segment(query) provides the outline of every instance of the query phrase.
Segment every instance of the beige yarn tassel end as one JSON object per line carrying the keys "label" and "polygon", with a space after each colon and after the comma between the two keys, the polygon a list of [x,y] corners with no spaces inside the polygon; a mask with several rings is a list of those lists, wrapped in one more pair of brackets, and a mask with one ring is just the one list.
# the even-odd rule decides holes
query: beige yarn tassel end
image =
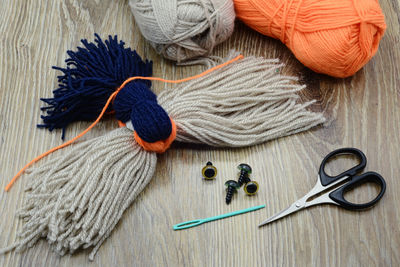
{"label": "beige yarn tassel end", "polygon": [[[284,65],[276,59],[268,59],[252,57],[246,57],[207,75],[183,84],[178,88],[169,89],[162,91],[157,100],[175,121],[178,129],[177,140],[182,142],[199,143],[219,147],[240,147],[252,145],[304,131],[325,122],[324,116],[320,113],[313,112],[306,109],[316,101],[314,100],[303,103],[298,103],[299,97],[297,93],[306,87],[297,83],[297,78],[281,75],[280,70]],[[236,55],[233,51],[228,57],[228,59]]]}
{"label": "beige yarn tassel end", "polygon": [[123,214],[137,196],[149,182],[154,173],[156,165],[156,153],[144,151],[134,140],[131,130],[124,127],[115,130],[105,135],[72,146],[68,153],[59,156],[49,161],[39,168],[35,168],[25,176],[29,183],[26,189],[27,193],[23,207],[19,212],[19,216],[24,220],[24,225],[18,236],[20,241],[13,245],[1,250],[0,255],[14,249],[18,252],[33,246],[40,238],[46,238],[54,251],[60,255],[73,252],[79,248],[93,248],[88,259],[93,260],[95,254],[104,241],[108,237]]}

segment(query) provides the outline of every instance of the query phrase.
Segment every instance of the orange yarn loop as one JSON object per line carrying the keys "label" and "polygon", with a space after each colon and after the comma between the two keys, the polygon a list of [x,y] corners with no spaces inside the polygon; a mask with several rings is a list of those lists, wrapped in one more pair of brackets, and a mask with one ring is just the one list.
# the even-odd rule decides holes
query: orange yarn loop
{"label": "orange yarn loop", "polygon": [[[60,145],[53,148],[38,156],[31,161],[27,164],[16,174],[5,188],[5,191],[9,191],[9,190],[15,182],[24,172],[28,168],[32,165],[48,155],[58,150],[70,145],[77,140],[83,136],[93,128],[101,119],[106,112],[107,108],[117,95],[128,82],[139,79],[145,80],[160,81],[168,83],[180,83],[198,78],[206,75],[214,71],[232,63],[243,58],[240,54],[239,56],[207,70],[197,75],[178,80],[169,80],[161,78],[155,77],[145,77],[137,76],[129,78],[113,93],[111,94],[101,112],[98,117],[90,126],[75,137],[68,141]],[[172,142],[176,136],[176,125],[171,118],[172,127],[173,127],[170,137],[168,139],[161,141],[166,143],[162,146],[166,146],[166,150]],[[162,150],[160,145],[155,142],[154,148],[158,150]],[[150,144],[142,140],[143,144],[148,148],[153,147],[146,144]],[[120,127],[124,124],[119,122],[118,122]],[[146,149],[143,145],[141,146]],[[167,145],[168,141],[170,143]],[[137,141],[138,139],[135,137]]]}
{"label": "orange yarn loop", "polygon": [[316,72],[327,74],[336,77],[347,77],[352,75],[365,65],[375,54],[386,28],[384,16],[377,0],[255,0],[234,0],[235,8],[237,17],[255,30],[265,35],[279,39],[286,45],[303,64]]}
{"label": "orange yarn loop", "polygon": [[[148,151],[152,151],[158,153],[164,153],[170,146],[175,139],[176,137],[176,131],[177,131],[175,122],[170,118],[172,126],[172,130],[170,135],[167,139],[154,142],[153,143],[147,142],[140,138],[140,137],[135,130],[134,133],[134,137],[136,141],[144,150]],[[119,127],[126,127],[126,123],[122,123],[124,122],[118,120]]]}
{"label": "orange yarn loop", "polygon": [[152,151],[158,153],[164,153],[170,146],[175,139],[176,137],[176,126],[175,122],[171,119],[172,129],[170,136],[167,139],[158,141],[151,143],[145,141],[140,138],[138,134],[134,130],[134,137],[136,141],[139,145],[143,147],[144,150],[148,151]]}

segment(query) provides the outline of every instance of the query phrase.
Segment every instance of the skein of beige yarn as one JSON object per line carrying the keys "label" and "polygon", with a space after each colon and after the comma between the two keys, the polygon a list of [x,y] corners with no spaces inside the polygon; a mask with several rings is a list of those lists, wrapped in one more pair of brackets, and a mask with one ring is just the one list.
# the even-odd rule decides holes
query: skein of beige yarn
{"label": "skein of beige yarn", "polygon": [[233,31],[235,16],[234,8],[232,0],[130,0],[129,4],[133,13],[136,22],[139,27],[141,32],[159,54],[168,59],[181,63],[190,60],[194,63],[199,63],[198,58],[203,58],[208,56],[215,46],[229,38]]}

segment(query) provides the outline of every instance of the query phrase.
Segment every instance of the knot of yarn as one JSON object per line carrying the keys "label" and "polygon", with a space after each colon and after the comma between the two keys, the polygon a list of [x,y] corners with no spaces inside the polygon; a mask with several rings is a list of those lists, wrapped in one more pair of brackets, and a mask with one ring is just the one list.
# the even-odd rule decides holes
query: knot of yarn
{"label": "knot of yarn", "polygon": [[122,88],[115,98],[113,105],[117,119],[125,123],[130,120],[134,129],[134,136],[137,142],[146,150],[154,151],[158,153],[165,152],[174,140],[176,135],[176,128],[173,122],[170,118],[165,110],[158,104],[156,95],[152,92],[144,81],[136,80],[128,83]]}
{"label": "knot of yarn", "polygon": [[384,16],[378,2],[374,0],[353,0],[331,1],[309,0],[234,0],[237,17],[252,28],[265,35],[280,39],[304,65],[317,72],[326,74],[336,77],[347,77],[352,75],[365,65],[375,54],[386,28]]}
{"label": "knot of yarn", "polygon": [[148,40],[158,53],[167,58],[174,61],[181,62],[194,58],[208,55],[216,45],[226,40],[233,32],[235,16],[233,4],[232,0],[207,0],[197,1],[175,0],[145,0],[139,1],[135,0],[131,0],[130,5],[136,22],[139,27],[142,34]]}

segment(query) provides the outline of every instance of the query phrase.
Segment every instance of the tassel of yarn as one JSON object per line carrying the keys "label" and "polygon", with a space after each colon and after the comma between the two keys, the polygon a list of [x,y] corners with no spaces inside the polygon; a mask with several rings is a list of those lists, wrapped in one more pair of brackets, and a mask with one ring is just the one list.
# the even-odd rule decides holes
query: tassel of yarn
{"label": "tassel of yarn", "polygon": [[[67,68],[53,67],[53,68],[62,72],[63,75],[58,76],[59,88],[53,91],[54,97],[40,99],[47,104],[41,108],[47,114],[42,116],[43,123],[37,126],[47,128],[51,131],[58,128],[63,128],[62,139],[64,139],[65,131],[66,127],[71,123],[77,121],[92,121],[96,119],[110,96],[127,78],[135,76],[145,76],[147,77],[152,75],[152,62],[142,60],[140,56],[129,48],[125,48],[125,42],[117,40],[117,36],[111,37],[104,41],[95,33],[95,43],[90,43],[85,39],[81,40],[84,47],[78,47],[76,51],[66,51],[69,57],[65,60]],[[152,83],[148,80],[136,80],[132,86],[136,85],[149,88]],[[106,112],[112,112],[114,107],[110,106]]]}
{"label": "tassel of yarn", "polygon": [[[221,147],[238,147],[261,143],[272,139],[306,130],[325,121],[322,115],[306,109],[313,101],[302,104],[297,103],[298,97],[295,93],[305,87],[296,83],[295,78],[280,75],[278,71],[282,65],[278,61],[252,57],[244,59],[239,56],[201,74],[185,79],[174,81],[151,77],[133,77],[128,79],[110,96],[95,122],[74,140],[86,133],[100,120],[113,99],[119,104],[114,103],[115,114],[125,121],[135,116],[148,120],[151,126],[147,131],[137,132],[138,128],[147,126],[132,121],[134,132],[125,127],[113,131],[103,136],[73,145],[68,152],[49,161],[40,167],[31,169],[27,176],[28,181],[27,195],[20,213],[25,222],[17,242],[11,246],[0,250],[0,254],[14,249],[21,251],[32,246],[41,238],[46,238],[54,250],[59,254],[72,253],[81,248],[93,248],[88,259],[93,260],[95,254],[101,245],[111,233],[125,211],[152,178],[156,165],[156,153],[144,150],[150,147],[140,146],[147,141],[142,139],[164,136],[163,131],[172,133],[168,139],[172,142],[176,137],[177,141],[197,143]],[[178,88],[164,90],[158,98],[153,94],[140,86],[131,86],[137,79],[157,80],[170,83],[188,82]],[[71,143],[71,142],[50,151],[50,153]],[[158,140],[147,144],[157,143],[164,140]],[[163,123],[166,118],[172,123]],[[155,115],[152,111],[165,115]]]}
{"label": "tassel of yarn", "polygon": [[79,248],[93,247],[88,259],[93,260],[95,254],[101,245],[110,234],[125,211],[148,183],[154,174],[157,159],[155,153],[144,151],[134,140],[131,130],[125,127],[114,130],[107,134],[72,146],[68,152],[53,159],[40,167],[32,169],[25,177],[29,181],[26,189],[27,193],[24,204],[19,214],[25,223],[18,237],[20,241],[9,247],[0,250],[0,255],[14,249],[21,251],[32,246],[41,238],[46,238],[52,248],[57,254],[62,255],[75,252]]}

